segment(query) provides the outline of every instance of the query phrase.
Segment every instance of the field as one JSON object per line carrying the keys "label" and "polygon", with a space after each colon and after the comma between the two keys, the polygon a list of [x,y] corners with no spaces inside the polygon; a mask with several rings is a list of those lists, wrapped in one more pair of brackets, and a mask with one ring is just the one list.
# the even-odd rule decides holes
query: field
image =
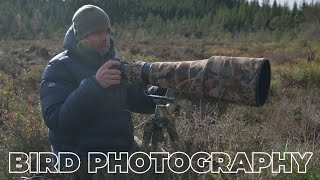
{"label": "field", "polygon": [[[307,166],[307,172],[303,174],[298,174],[295,165],[292,173],[286,174],[272,174],[269,169],[260,174],[245,174],[241,171],[235,174],[210,174],[200,175],[190,172],[180,175],[168,174],[173,179],[320,179],[320,173],[320,72],[320,42],[306,36],[279,34],[265,32],[231,35],[227,33],[215,34],[209,37],[162,36],[156,37],[137,32],[134,34],[118,33],[114,35],[118,57],[124,57],[129,61],[133,60],[148,61],[172,61],[206,59],[213,55],[256,57],[265,57],[271,60],[272,72],[270,96],[265,106],[258,108],[225,103],[209,102],[203,99],[192,99],[192,103],[182,99],[183,104],[180,117],[176,119],[176,125],[180,139],[181,151],[191,154],[199,151],[210,152],[224,152],[234,155],[238,152],[268,152],[313,152],[313,156]],[[43,121],[40,110],[39,93],[39,85],[42,72],[49,59],[62,50],[62,34],[53,39],[35,40],[0,40],[0,159],[0,179],[12,179],[14,175],[8,173],[8,152],[13,151],[27,152],[34,151],[51,151],[47,138],[47,129]],[[135,113],[133,122],[137,125],[146,120],[148,116]],[[171,151],[168,136],[162,147]],[[136,128],[136,136],[142,137],[142,128]]]}

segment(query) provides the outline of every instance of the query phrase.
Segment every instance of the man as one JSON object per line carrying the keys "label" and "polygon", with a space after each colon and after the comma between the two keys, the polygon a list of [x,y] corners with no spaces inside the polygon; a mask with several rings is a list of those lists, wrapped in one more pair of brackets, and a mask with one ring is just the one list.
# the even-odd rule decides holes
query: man
{"label": "man", "polygon": [[111,28],[109,17],[101,8],[91,5],[85,5],[77,10],[72,19],[73,24],[66,34],[64,41],[64,47],[66,50],[53,58],[48,64],[42,76],[41,89],[41,106],[44,119],[49,129],[49,139],[55,153],[66,151],[76,153],[82,159],[86,158],[88,152],[116,152],[131,151],[134,147],[134,141],[132,117],[131,112],[146,113],[154,113],[155,105],[139,85],[127,82],[124,84],[121,78],[121,73],[117,68],[121,64],[117,61],[113,61],[115,54],[113,41],[110,36]]}

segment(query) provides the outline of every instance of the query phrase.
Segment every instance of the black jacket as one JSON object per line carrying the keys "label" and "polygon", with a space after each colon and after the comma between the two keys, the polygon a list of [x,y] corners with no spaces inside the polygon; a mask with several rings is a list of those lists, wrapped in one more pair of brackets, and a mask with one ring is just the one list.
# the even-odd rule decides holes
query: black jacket
{"label": "black jacket", "polygon": [[40,93],[42,114],[49,129],[49,139],[53,147],[57,151],[69,151],[74,152],[82,156],[87,156],[87,151],[98,151],[102,152],[115,151],[128,151],[131,147],[133,143],[133,125],[131,112],[146,113],[153,113],[155,106],[151,99],[147,97],[144,91],[139,85],[131,83],[124,83],[120,85],[115,85],[105,89],[100,86],[95,78],[96,72],[107,60],[114,57],[113,41],[109,53],[103,58],[97,54],[89,52],[77,46],[77,42],[74,36],[72,29],[70,28],[65,37],[64,46],[67,50],[52,58],[45,69],[42,78]]}

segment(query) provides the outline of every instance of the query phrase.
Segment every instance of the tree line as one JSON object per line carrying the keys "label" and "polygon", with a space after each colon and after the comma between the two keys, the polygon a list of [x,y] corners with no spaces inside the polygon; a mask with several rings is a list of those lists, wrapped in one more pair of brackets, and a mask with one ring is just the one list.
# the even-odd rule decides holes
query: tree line
{"label": "tree line", "polygon": [[133,31],[144,28],[149,33],[160,34],[165,33],[182,34],[186,36],[193,35],[200,38],[205,35],[213,31],[220,31],[233,33],[242,31],[247,32],[254,32],[262,30],[279,31],[287,31],[299,26],[304,23],[310,23],[319,22],[320,12],[319,3],[308,4],[304,2],[299,6],[296,2],[291,10],[288,6],[282,6],[278,4],[276,0],[271,5],[269,0],[264,0],[262,4],[255,0],[249,2],[245,0],[173,0],[111,0],[105,1],[93,0],[0,0],[0,39],[22,39],[49,38],[60,32],[64,32],[68,26],[70,26],[72,17],[75,11],[84,4],[94,4],[104,9],[110,17],[113,25],[118,29]]}

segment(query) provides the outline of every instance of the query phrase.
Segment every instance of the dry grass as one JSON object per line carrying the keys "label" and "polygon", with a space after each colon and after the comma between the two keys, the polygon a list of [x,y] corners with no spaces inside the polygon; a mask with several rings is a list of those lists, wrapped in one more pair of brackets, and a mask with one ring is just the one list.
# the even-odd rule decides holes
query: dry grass
{"label": "dry grass", "polygon": [[[268,152],[277,151],[295,151],[304,152],[309,151],[315,153],[309,164],[307,174],[272,174],[268,172],[254,175],[236,174],[214,174],[200,175],[190,172],[180,175],[169,174],[168,179],[300,179],[316,179],[320,178],[319,166],[320,162],[320,95],[319,91],[320,78],[319,49],[315,49],[315,61],[307,63],[307,50],[298,40],[291,43],[285,40],[279,42],[272,40],[265,42],[256,41],[253,37],[244,38],[240,37],[232,38],[227,36],[214,39],[196,39],[190,40],[185,38],[175,39],[163,39],[159,37],[137,39],[133,36],[129,42],[123,37],[116,37],[117,41],[118,54],[129,60],[158,61],[163,60],[188,60],[205,58],[216,55],[266,57],[270,58],[272,66],[272,83],[269,100],[265,106],[261,108],[250,107],[235,105],[228,105],[226,109],[213,102],[202,101],[195,99],[192,104],[184,100],[182,104],[181,117],[175,120],[182,147],[181,151],[191,154],[200,151],[210,152],[220,151],[232,154],[241,151],[249,153],[256,151],[264,151]],[[46,133],[46,128],[41,118],[38,95],[40,76],[47,61],[42,56],[43,48],[48,51],[50,57],[61,50],[59,40],[2,42],[0,48],[0,133],[0,158],[4,160],[0,164],[0,179],[10,179],[13,175],[7,173],[7,159],[9,151],[50,151]],[[136,125],[145,120],[148,116],[136,115],[134,121]],[[167,139],[163,146],[173,152]],[[317,42],[312,42],[312,47],[318,47]],[[141,137],[141,130],[137,130],[136,134]]]}

